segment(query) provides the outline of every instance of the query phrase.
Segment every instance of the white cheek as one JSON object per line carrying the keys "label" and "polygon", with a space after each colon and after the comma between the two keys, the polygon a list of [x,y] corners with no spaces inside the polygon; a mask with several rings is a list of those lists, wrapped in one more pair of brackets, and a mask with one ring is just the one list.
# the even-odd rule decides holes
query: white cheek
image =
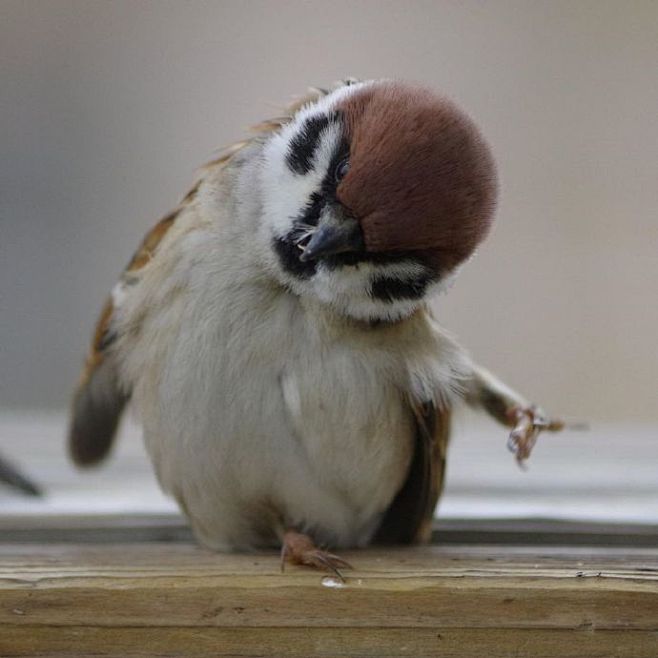
{"label": "white cheek", "polygon": [[355,92],[373,84],[373,80],[342,87],[301,109],[292,121],[271,137],[263,148],[263,159],[259,174],[259,181],[263,202],[264,220],[272,234],[281,237],[287,234],[293,221],[307,204],[313,192],[318,190],[340,137],[341,128],[338,123],[332,124],[324,131],[319,145],[314,157],[314,167],[307,175],[299,175],[291,171],[286,162],[289,144],[306,120],[314,116],[328,114],[340,102]]}
{"label": "white cheek", "polygon": [[330,302],[335,299],[344,296],[357,297],[366,295],[369,287],[369,279],[368,274],[364,271],[367,266],[344,268],[334,270],[330,270],[320,265],[315,276],[313,278],[313,283],[316,293],[321,300],[325,302]]}
{"label": "white cheek", "polygon": [[319,183],[327,173],[332,159],[340,143],[342,131],[342,125],[336,122],[331,124],[323,131],[321,140],[314,155],[314,171],[315,175],[319,175]]}
{"label": "white cheek", "polygon": [[300,215],[310,200],[313,193],[319,191],[336,148],[341,136],[341,127],[338,123],[332,124],[322,132],[321,138],[313,157],[313,167],[307,174],[297,174],[290,169],[287,163],[287,157],[290,142],[301,128],[303,121],[296,120],[293,124],[287,126],[279,133],[273,136],[265,146],[263,152],[264,161],[260,174],[260,183],[263,194],[264,221],[275,236],[284,237],[291,230],[294,219]]}
{"label": "white cheek", "polygon": [[264,150],[264,164],[261,170],[261,186],[263,194],[263,202],[264,220],[274,235],[282,237],[289,232],[294,218],[298,215],[311,195],[318,186],[318,177],[312,172],[304,176],[293,173],[286,163],[289,139],[285,131],[270,140]]}

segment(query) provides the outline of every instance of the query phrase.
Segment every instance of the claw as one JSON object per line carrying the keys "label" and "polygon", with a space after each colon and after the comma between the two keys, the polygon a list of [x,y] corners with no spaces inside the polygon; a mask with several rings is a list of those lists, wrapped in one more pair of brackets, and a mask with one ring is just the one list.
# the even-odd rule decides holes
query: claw
{"label": "claw", "polygon": [[341,560],[330,554],[325,554],[319,551],[315,554],[306,556],[303,560],[303,564],[333,573],[342,583],[346,582],[338,567]]}
{"label": "claw", "polygon": [[515,454],[517,463],[522,466],[529,457],[541,431],[546,430],[555,432],[564,428],[564,422],[556,419],[548,419],[544,412],[538,407],[534,405],[526,408],[515,408],[510,411],[510,420],[515,424],[509,436],[507,446],[509,450]]}
{"label": "claw", "polygon": [[281,554],[281,568],[283,572],[285,561],[289,561],[295,564],[299,564],[315,568],[332,574],[344,583],[345,579],[339,569],[352,569],[351,565],[340,557],[316,547],[312,540],[306,535],[292,531],[285,532]]}
{"label": "claw", "polygon": [[318,563],[327,570],[333,573],[343,582],[346,582],[342,574],[339,570],[339,567],[343,569],[352,569],[352,566],[348,562],[333,554],[319,550],[310,558],[314,566],[318,566]]}

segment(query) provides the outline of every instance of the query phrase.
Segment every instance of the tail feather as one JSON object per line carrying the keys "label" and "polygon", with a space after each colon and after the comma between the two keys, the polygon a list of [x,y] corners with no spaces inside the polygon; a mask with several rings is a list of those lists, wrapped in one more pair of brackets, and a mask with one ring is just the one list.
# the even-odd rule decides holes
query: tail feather
{"label": "tail feather", "polygon": [[71,421],[68,438],[69,454],[77,466],[91,466],[103,460],[110,452],[124,408],[128,400],[128,395],[122,391],[111,359],[106,359],[96,366],[79,386],[74,396]]}

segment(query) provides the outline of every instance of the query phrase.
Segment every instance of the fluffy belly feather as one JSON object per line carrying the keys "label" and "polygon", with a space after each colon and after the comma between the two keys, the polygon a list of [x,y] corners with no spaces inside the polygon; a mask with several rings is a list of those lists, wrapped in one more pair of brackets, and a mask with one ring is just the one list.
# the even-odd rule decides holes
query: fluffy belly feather
{"label": "fluffy belly feather", "polygon": [[166,360],[167,365],[155,384],[160,413],[144,413],[145,440],[163,488],[174,495],[189,518],[197,536],[204,544],[217,550],[241,550],[278,543],[282,531],[289,528],[312,532],[316,541],[338,547],[364,544],[370,539],[382,515],[404,481],[411,457],[414,424],[397,380],[403,376],[392,355],[366,353],[341,339],[328,341],[298,316],[289,330],[309,332],[305,340],[289,341],[289,331],[280,336],[252,334],[239,349],[186,349],[196,338],[188,336]]}

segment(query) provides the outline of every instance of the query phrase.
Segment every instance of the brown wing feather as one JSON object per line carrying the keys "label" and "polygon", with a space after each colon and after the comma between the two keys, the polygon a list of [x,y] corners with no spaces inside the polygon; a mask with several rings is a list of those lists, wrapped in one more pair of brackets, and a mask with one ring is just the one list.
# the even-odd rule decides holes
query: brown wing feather
{"label": "brown wing feather", "polygon": [[[77,465],[91,465],[100,461],[108,454],[113,442],[123,410],[129,398],[129,393],[120,386],[114,361],[111,357],[111,348],[117,337],[113,325],[115,308],[113,299],[109,296],[102,310],[95,328],[90,349],[74,396],[68,440],[70,455]],[[131,279],[153,258],[158,246],[175,220],[184,204],[191,202],[195,195],[198,185],[185,198],[180,207],[163,218],[148,232],[122,275],[124,281]]]}
{"label": "brown wing feather", "polygon": [[[80,379],[79,387],[84,386],[89,380],[96,369],[103,363],[107,351],[114,341],[116,337],[112,329],[112,323],[114,311],[114,303],[110,296],[103,306],[95,327],[89,352]],[[151,260],[156,251],[158,246],[180,212],[180,207],[167,215],[148,231],[122,274],[122,278],[139,271]],[[183,203],[191,201],[195,194],[198,186],[195,186],[186,196]]]}
{"label": "brown wing feather", "polygon": [[375,543],[424,543],[430,540],[434,511],[443,488],[447,450],[450,428],[450,411],[446,408],[439,409],[434,403],[429,402],[412,406],[416,421],[415,450],[406,480],[386,512],[374,539]]}

